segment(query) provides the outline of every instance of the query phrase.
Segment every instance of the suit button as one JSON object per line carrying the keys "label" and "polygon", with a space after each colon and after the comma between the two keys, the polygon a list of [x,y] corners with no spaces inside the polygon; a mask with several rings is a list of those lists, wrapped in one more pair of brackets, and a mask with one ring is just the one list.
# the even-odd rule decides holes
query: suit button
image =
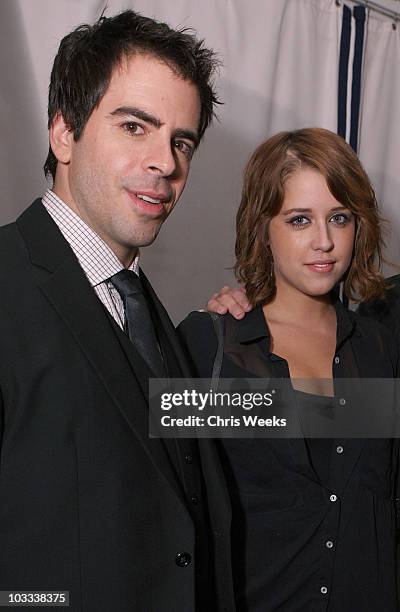
{"label": "suit button", "polygon": [[181,553],[180,553],[176,556],[175,561],[176,565],[180,567],[185,567],[190,564],[191,560],[191,555],[187,552],[183,552]]}

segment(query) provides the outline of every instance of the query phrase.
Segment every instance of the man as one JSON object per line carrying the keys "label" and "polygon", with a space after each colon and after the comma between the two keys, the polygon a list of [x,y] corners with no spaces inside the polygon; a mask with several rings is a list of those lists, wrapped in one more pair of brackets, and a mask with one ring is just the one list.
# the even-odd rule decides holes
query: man
{"label": "man", "polygon": [[[63,39],[53,66],[49,94],[50,149],[44,170],[53,177],[53,188],[33,204],[12,224],[1,229],[1,366],[0,591],[69,591],[71,612],[164,612],[233,609],[229,569],[229,508],[220,471],[211,468],[208,511],[197,449],[190,441],[148,439],[148,378],[156,375],[176,377],[189,374],[171,322],[138,265],[138,248],[152,243],[184,189],[194,151],[211,120],[216,99],[211,82],[216,63],[213,53],[187,32],[175,30],[128,10],[116,16],[77,28]],[[215,462],[213,446],[205,444],[204,471]],[[214,600],[212,553],[215,546],[218,602]],[[210,519],[217,543],[208,540]]]}

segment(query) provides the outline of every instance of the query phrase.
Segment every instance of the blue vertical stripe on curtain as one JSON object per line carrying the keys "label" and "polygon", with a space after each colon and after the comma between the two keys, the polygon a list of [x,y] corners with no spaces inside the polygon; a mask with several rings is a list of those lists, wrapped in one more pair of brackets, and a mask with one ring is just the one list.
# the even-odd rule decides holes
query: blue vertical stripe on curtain
{"label": "blue vertical stripe on curtain", "polygon": [[[338,126],[337,130],[339,135],[346,139],[347,127],[347,107],[348,85],[349,62],[351,41],[352,19],[353,14],[355,22],[354,55],[353,58],[351,91],[348,93],[351,95],[350,114],[350,130],[349,143],[357,154],[360,110],[361,92],[362,65],[364,41],[364,33],[366,17],[366,12],[365,7],[358,6],[353,8],[353,12],[348,6],[344,5],[343,10],[340,46],[339,71],[338,80]],[[343,294],[342,299],[345,306],[348,306],[348,298]]]}
{"label": "blue vertical stripe on curtain", "polygon": [[351,99],[351,114],[350,137],[350,145],[357,154],[358,148],[359,118],[360,112],[362,66],[364,42],[364,36],[366,17],[366,10],[364,6],[358,6],[354,8],[353,14],[355,19],[355,43],[353,65],[353,71]]}
{"label": "blue vertical stripe on curtain", "polygon": [[351,34],[351,20],[352,16],[351,9],[345,5],[343,7],[342,24],[340,46],[340,50],[338,84],[338,125],[337,130],[339,135],[346,139],[346,126],[347,104],[348,67],[349,61]]}

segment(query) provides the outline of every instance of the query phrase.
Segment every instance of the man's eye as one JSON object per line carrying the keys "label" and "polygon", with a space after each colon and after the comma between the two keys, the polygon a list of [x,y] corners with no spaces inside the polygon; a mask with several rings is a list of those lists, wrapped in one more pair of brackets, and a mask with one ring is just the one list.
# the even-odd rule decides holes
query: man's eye
{"label": "man's eye", "polygon": [[135,122],[127,122],[125,123],[124,123],[122,127],[123,127],[125,131],[132,135],[140,135],[144,134],[144,130],[143,126]]}
{"label": "man's eye", "polygon": [[330,221],[336,224],[341,225],[345,225],[349,220],[349,216],[345,214],[341,213],[340,213],[333,215],[330,219]]}
{"label": "man's eye", "polygon": [[299,227],[304,226],[309,224],[309,220],[307,217],[303,216],[297,216],[292,218],[287,222],[290,224],[296,227]]}
{"label": "man's eye", "polygon": [[176,149],[177,149],[181,152],[190,160],[193,154],[193,148],[191,145],[184,141],[179,140],[175,140],[174,145]]}

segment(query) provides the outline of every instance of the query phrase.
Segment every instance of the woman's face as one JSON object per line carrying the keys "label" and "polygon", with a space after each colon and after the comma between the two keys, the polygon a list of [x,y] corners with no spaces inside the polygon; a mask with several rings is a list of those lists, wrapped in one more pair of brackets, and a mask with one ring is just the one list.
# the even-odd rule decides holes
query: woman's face
{"label": "woman's face", "polygon": [[273,257],[277,292],[284,290],[291,290],[311,296],[322,296],[328,293],[343,276],[351,262],[355,233],[355,220],[351,211],[338,202],[330,192],[325,179],[322,174],[314,170],[305,168],[297,171],[286,181],[284,201],[280,212],[271,219],[269,227],[269,242]]}

